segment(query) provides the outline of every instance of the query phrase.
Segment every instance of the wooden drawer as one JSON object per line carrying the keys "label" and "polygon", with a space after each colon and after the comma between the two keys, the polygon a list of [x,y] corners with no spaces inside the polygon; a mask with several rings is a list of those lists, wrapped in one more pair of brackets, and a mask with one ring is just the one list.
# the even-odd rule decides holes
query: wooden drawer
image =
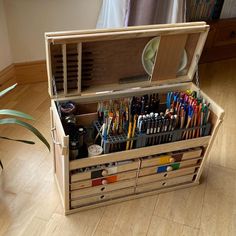
{"label": "wooden drawer", "polygon": [[186,167],[194,166],[198,164],[201,160],[201,158],[196,158],[198,159],[192,159],[180,162],[170,163],[172,164],[166,165],[156,166],[144,168],[139,170],[139,176],[143,176],[157,173],[170,172],[174,170],[175,170]]}
{"label": "wooden drawer", "polygon": [[71,196],[70,194],[71,199],[74,199],[90,195],[97,194],[101,194],[104,192],[112,191],[115,190],[122,189],[130,187],[134,187],[136,182],[135,179],[131,179],[133,180],[126,180],[119,182],[117,182],[105,185],[98,186],[87,188],[71,191]]}
{"label": "wooden drawer", "polygon": [[150,158],[146,159],[142,159],[141,166],[141,168],[151,166],[167,164],[175,162],[179,162],[183,160],[187,160],[192,158],[196,158],[201,156],[202,150],[201,148],[195,148],[197,149],[192,149],[181,152],[172,153],[155,157]]}
{"label": "wooden drawer", "polygon": [[101,177],[105,177],[109,175],[113,175],[117,173],[138,169],[139,165],[139,161],[135,160],[137,161],[131,161],[130,163],[126,161],[122,162],[116,166],[112,167],[107,167],[95,170],[93,170],[85,172],[73,174],[71,176],[71,182],[74,182],[87,179],[95,179]]}
{"label": "wooden drawer", "polygon": [[123,172],[116,175],[108,176],[103,178],[99,178],[90,180],[86,180],[77,182],[71,183],[70,188],[70,190],[74,190],[84,188],[97,186],[109,184],[119,181],[130,179],[132,179],[136,177],[137,172],[135,171],[131,171],[127,172]]}
{"label": "wooden drawer", "polygon": [[124,196],[130,195],[134,193],[134,188],[126,188],[128,189],[124,189],[110,192],[104,193],[97,195],[89,197],[79,199],[71,201],[71,208],[75,208],[81,206],[89,204],[97,203],[113,199],[118,198]]}
{"label": "wooden drawer", "polygon": [[195,174],[190,174],[192,175],[188,175],[175,178],[161,181],[155,182],[151,182],[153,183],[141,185],[136,188],[136,192],[138,193],[148,191],[154,190],[162,188],[169,187],[184,183],[191,182],[192,182],[194,175]]}
{"label": "wooden drawer", "polygon": [[177,177],[186,175],[195,173],[197,170],[199,166],[195,166],[193,167],[189,167],[180,169],[173,171],[167,172],[151,175],[140,177],[139,177],[137,181],[137,185],[153,182],[163,180]]}
{"label": "wooden drawer", "polygon": [[217,46],[231,44],[235,44],[236,42],[236,22],[232,22],[228,24],[219,24],[219,26],[216,33],[215,42],[214,46]]}

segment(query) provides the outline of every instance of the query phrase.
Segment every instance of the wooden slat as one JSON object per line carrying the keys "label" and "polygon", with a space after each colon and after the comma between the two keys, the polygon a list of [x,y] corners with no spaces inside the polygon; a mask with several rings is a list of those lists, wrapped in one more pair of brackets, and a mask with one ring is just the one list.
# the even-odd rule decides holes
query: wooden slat
{"label": "wooden slat", "polygon": [[184,50],[187,38],[187,34],[183,34],[181,35],[165,35],[161,37],[160,42],[160,43],[156,57],[156,58],[153,71],[152,78],[153,81],[158,80],[175,79],[177,74],[178,68],[180,64],[181,60]]}
{"label": "wooden slat", "polygon": [[46,32],[45,34],[45,38],[47,37],[60,36],[73,35],[84,34],[88,34],[99,33],[108,32],[125,31],[130,31],[134,30],[143,29],[147,30],[148,29],[163,28],[174,27],[193,26],[202,26],[206,25],[206,22],[202,21],[198,21],[200,22],[188,22],[184,23],[168,24],[157,24],[151,25],[137,26],[133,26],[118,28],[100,29],[94,29],[82,30],[66,31],[50,32]]}
{"label": "wooden slat", "polygon": [[64,94],[66,97],[67,91],[67,55],[66,44],[63,44],[62,46],[63,66],[63,82]]}
{"label": "wooden slat", "polygon": [[55,158],[55,177],[57,181],[57,183],[59,187],[59,191],[61,195],[64,208],[66,206],[65,195],[65,189],[64,178],[65,180],[64,171],[64,158],[61,154],[61,151],[59,146],[56,145],[54,146],[55,150],[55,154],[54,152]]}
{"label": "wooden slat", "polygon": [[82,66],[82,44],[80,43],[78,45],[77,43],[77,48],[78,58],[77,56],[78,63],[77,61],[78,65],[78,76],[77,78],[78,82],[77,80],[78,94],[82,93],[81,92],[81,83],[82,79],[81,81]]}
{"label": "wooden slat", "polygon": [[[122,84],[118,85],[120,86],[122,90],[117,90],[118,83],[115,87],[111,86],[107,87],[102,85],[99,89],[99,86],[96,86],[96,90],[95,88],[91,90],[87,93],[83,93],[80,97],[76,96],[71,96],[70,99],[81,104],[94,102],[96,95],[96,101],[100,101],[119,98],[129,97],[142,95],[147,93],[148,94],[155,92],[156,93],[165,93],[171,91],[185,91],[191,87],[193,83],[189,82],[185,82],[184,84],[185,79],[182,80],[183,83],[172,84],[168,84],[160,86],[154,86],[157,84],[153,84],[153,87],[149,82],[149,86],[144,88],[140,89],[139,85],[141,84],[137,83],[136,82],[136,86],[132,85],[132,87],[125,85],[127,84],[121,85]],[[62,97],[60,98],[54,99],[54,101],[67,101],[68,99],[69,98]],[[116,88],[115,92],[113,89]]]}
{"label": "wooden slat", "polygon": [[187,26],[177,27],[149,29],[142,29],[130,31],[125,31],[107,32],[99,33],[95,32],[90,34],[72,35],[66,36],[61,36],[47,37],[47,39],[55,44],[72,43],[88,42],[99,41],[105,41],[121,39],[139,38],[146,37],[154,37],[160,35],[167,35],[186,34],[202,32],[204,32],[210,27],[206,25],[202,25],[198,26],[199,25],[195,26]]}
{"label": "wooden slat", "polygon": [[54,125],[53,129],[52,134],[58,143],[59,143],[58,146],[60,146],[62,154],[65,155],[67,152],[68,154],[69,147],[68,142],[69,144],[69,138],[68,134],[66,137],[61,121],[61,120],[58,113],[56,106],[54,101],[51,102],[51,107],[53,114],[54,121],[53,125]]}

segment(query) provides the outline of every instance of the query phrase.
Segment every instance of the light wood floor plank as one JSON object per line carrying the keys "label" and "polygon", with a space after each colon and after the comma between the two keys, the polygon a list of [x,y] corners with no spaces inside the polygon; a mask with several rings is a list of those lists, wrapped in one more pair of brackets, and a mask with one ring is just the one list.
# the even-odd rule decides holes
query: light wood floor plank
{"label": "light wood floor plank", "polygon": [[199,232],[199,230],[198,229],[183,225],[176,222],[172,221],[168,219],[165,219],[158,216],[153,216],[152,219],[148,232],[147,236],[174,236],[172,235],[181,236],[197,236]]}

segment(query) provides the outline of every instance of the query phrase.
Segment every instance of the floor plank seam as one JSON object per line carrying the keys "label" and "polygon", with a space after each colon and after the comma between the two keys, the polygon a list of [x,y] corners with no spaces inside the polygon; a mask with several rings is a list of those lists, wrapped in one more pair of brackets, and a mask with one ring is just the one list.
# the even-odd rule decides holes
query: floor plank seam
{"label": "floor plank seam", "polygon": [[152,212],[152,213],[149,223],[147,230],[146,236],[147,234],[148,236],[148,234],[150,227],[154,214],[156,207],[158,203],[159,197],[160,194],[157,194],[156,197],[157,197],[154,208]]}
{"label": "floor plank seam", "polygon": [[103,212],[95,227],[93,233],[92,231],[92,236],[94,235],[98,227],[98,226],[100,223],[105,213],[105,208],[103,208]]}

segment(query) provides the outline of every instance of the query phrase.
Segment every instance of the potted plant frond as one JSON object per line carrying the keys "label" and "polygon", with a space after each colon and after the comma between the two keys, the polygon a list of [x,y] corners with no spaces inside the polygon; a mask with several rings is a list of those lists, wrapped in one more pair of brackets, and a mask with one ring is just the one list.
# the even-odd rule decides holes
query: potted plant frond
{"label": "potted plant frond", "polygon": [[[17,118],[23,118],[29,120],[33,120],[35,119],[31,116],[22,112],[16,110],[8,109],[0,109],[0,115],[17,117],[15,118],[9,117],[0,119],[0,125],[2,125],[15,124],[23,127],[27,129],[33,133],[35,135],[45,144],[48,149],[49,150],[50,150],[50,146],[49,144],[42,134],[34,127],[30,124],[26,122],[19,119]],[[16,139],[3,136],[0,135],[0,139],[10,140],[13,141],[20,142],[28,144],[35,144],[35,142],[27,140]],[[14,84],[14,85],[0,92],[0,97],[1,97],[16,87],[17,84]],[[3,170],[3,165],[0,158],[0,166]]]}

